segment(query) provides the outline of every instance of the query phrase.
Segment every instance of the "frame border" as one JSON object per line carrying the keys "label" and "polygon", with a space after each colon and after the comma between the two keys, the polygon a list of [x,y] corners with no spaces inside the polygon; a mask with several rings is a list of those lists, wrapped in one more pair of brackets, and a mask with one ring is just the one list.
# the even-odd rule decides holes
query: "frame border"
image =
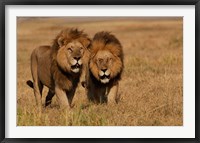
{"label": "frame border", "polygon": [[[1,143],[7,143],[34,142],[43,143],[50,142],[48,143],[67,142],[75,143],[79,142],[84,143],[89,142],[108,143],[112,142],[119,143],[125,142],[126,143],[130,143],[135,142],[140,143],[147,142],[154,143],[158,142],[158,143],[162,142],[169,143],[167,142],[180,143],[195,143],[200,142],[200,112],[199,114],[200,106],[200,98],[198,94],[200,93],[200,89],[198,89],[200,78],[198,74],[199,72],[198,66],[200,58],[200,48],[199,50],[200,44],[200,0],[131,0],[117,0],[113,1],[109,0],[87,0],[83,1],[79,0],[55,0],[57,1],[51,0],[0,0],[0,11],[1,15],[0,16],[0,61],[1,59],[0,66],[0,94],[1,92],[0,99],[0,139]],[[77,139],[69,138],[68,139],[62,138],[57,139],[43,138],[5,138],[5,81],[5,24],[5,9],[6,5],[195,5],[195,73],[196,71],[195,78],[195,138],[173,138],[175,139],[169,138],[128,138],[124,139],[108,138],[81,138]]]}

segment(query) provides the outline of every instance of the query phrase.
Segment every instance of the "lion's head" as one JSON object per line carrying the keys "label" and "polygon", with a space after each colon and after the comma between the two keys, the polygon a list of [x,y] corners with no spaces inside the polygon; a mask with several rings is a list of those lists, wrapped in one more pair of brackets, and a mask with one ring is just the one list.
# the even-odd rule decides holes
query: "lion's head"
{"label": "lion's head", "polygon": [[123,69],[123,55],[122,48],[120,43],[115,37],[115,36],[107,32],[98,32],[94,37],[91,47],[91,57],[89,65],[90,70],[93,76],[99,81],[104,84],[106,84],[110,82],[110,80],[120,76]]}
{"label": "lion's head", "polygon": [[53,59],[56,60],[59,67],[66,72],[79,73],[81,70],[83,62],[84,54],[88,47],[90,43],[90,39],[88,38],[87,34],[83,33],[83,31],[80,31],[76,29],[66,29],[62,31],[61,32],[54,41],[53,48]]}

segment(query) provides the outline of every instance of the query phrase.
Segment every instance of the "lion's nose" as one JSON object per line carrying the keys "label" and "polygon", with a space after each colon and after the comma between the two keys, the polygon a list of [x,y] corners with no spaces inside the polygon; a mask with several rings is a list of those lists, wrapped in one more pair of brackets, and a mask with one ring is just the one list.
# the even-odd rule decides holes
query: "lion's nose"
{"label": "lion's nose", "polygon": [[107,69],[105,68],[100,70],[103,71],[105,73]]}
{"label": "lion's nose", "polygon": [[78,61],[81,57],[74,57],[74,59]]}

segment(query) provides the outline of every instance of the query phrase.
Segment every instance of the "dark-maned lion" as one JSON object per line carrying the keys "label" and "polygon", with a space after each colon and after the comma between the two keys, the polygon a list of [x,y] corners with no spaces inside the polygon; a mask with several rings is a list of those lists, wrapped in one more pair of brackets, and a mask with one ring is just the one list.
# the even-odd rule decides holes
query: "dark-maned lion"
{"label": "dark-maned lion", "polygon": [[53,42],[52,46],[41,46],[37,48],[32,52],[31,59],[31,69],[33,80],[33,84],[30,80],[26,82],[29,86],[33,87],[36,101],[39,107],[42,107],[42,99],[41,101],[43,85],[47,86],[49,89],[45,104],[46,106],[50,104],[53,97],[55,93],[61,107],[70,107],[74,96],[75,90],[77,86],[85,64],[84,62],[87,62],[88,56],[88,47],[91,41],[88,37],[89,36],[82,31],[77,30],[79,29],[68,28],[60,32]]}
{"label": "dark-maned lion", "polygon": [[121,79],[121,74],[123,70],[124,67],[123,62],[123,52],[122,47],[118,39],[113,35],[108,32],[98,32],[100,33],[96,33],[91,43],[90,50],[89,70],[86,79],[87,79],[86,84],[86,89],[87,95],[89,99],[90,100],[96,103],[113,103],[117,102],[118,97],[119,98],[117,93],[118,91],[119,80]]}

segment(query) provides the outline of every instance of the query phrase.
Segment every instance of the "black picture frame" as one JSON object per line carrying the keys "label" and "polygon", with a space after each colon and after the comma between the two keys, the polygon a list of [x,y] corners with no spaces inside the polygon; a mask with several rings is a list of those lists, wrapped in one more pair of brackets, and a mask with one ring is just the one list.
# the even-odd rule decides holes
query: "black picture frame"
{"label": "black picture frame", "polygon": [[[200,88],[198,88],[200,78],[198,73],[200,72],[198,67],[199,67],[200,43],[200,0],[122,0],[113,0],[115,1],[107,0],[83,0],[85,1],[79,0],[22,0],[1,0],[0,7],[0,14],[1,12],[0,19],[0,58],[1,59],[0,66],[0,122],[0,141],[3,143],[8,143],[31,142],[36,142],[40,143],[51,142],[49,143],[58,142],[69,142],[73,143],[78,142],[93,142],[104,143],[113,142],[120,143],[124,142],[127,143],[134,142],[138,143],[147,142],[162,142],[169,143],[167,142],[184,143],[195,143],[200,142],[200,113],[199,114],[200,108],[200,101],[199,94]],[[48,138],[44,139],[38,138],[27,138],[29,139],[22,138],[18,139],[14,138],[5,138],[5,87],[5,75],[6,77],[5,70],[5,9],[6,5],[195,5],[195,74],[195,131],[195,138],[143,138],[125,138],[127,139],[117,138],[83,138],[75,139],[71,138],[65,139],[56,139]]]}

